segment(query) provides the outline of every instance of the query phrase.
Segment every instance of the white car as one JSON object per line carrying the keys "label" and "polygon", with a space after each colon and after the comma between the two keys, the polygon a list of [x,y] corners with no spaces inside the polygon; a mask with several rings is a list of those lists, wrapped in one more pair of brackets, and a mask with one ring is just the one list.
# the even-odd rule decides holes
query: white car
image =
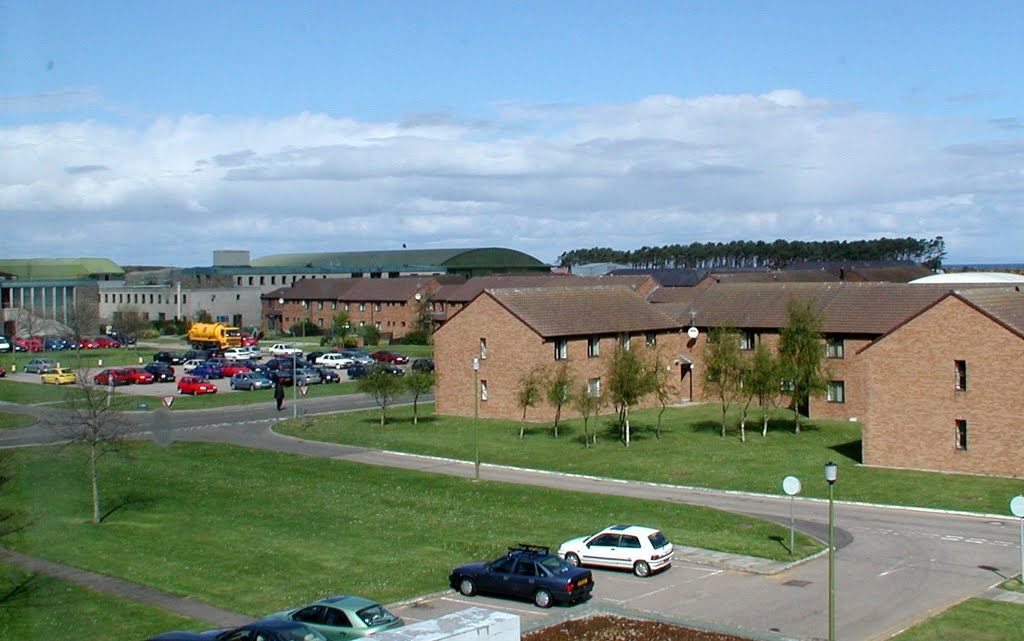
{"label": "white car", "polygon": [[354,363],[353,359],[340,353],[326,353],[317,358],[314,362],[318,365],[339,369],[347,368]]}
{"label": "white car", "polygon": [[278,343],[271,346],[269,350],[270,354],[276,357],[291,357],[292,355],[301,356],[303,350],[290,343]]}
{"label": "white car", "polygon": [[572,539],[561,544],[557,553],[570,564],[578,566],[597,566],[614,568],[629,569],[637,576],[646,577],[657,571],[669,567],[673,556],[673,546],[661,531],[649,527],[630,525],[613,525],[595,534]]}
{"label": "white car", "polygon": [[187,373],[191,372],[195,368],[205,363],[205,361],[200,359],[192,359],[185,361],[182,365],[183,370]]}
{"label": "white car", "polygon": [[233,347],[224,350],[224,359],[228,361],[240,361],[249,360],[251,357],[249,347]]}

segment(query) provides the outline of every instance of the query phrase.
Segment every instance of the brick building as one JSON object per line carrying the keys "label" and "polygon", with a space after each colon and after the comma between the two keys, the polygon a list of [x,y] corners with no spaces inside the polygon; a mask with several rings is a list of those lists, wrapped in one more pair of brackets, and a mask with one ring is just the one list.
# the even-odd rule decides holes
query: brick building
{"label": "brick building", "polygon": [[[617,344],[628,344],[630,349],[652,350],[668,368],[678,356],[680,336],[677,323],[629,288],[619,286],[547,287],[484,290],[469,304],[453,315],[434,335],[437,382],[435,394],[436,410],[440,414],[473,415],[479,392],[479,416],[489,418],[520,418],[523,410],[517,405],[517,388],[523,375],[536,369],[550,372],[564,364],[568,367],[577,389],[586,385],[590,394],[600,395],[607,364]],[[529,410],[528,417],[534,420],[551,420],[555,408],[542,404]],[[473,358],[479,358],[479,371],[473,372]],[[563,407],[563,416],[573,416],[575,412]]]}
{"label": "brick building", "polygon": [[857,358],[864,372],[865,392],[870,400],[863,417],[863,463],[867,465],[1010,476],[1024,476],[1024,385],[1024,293],[1013,287],[1007,288],[964,289],[948,293],[861,350]]}

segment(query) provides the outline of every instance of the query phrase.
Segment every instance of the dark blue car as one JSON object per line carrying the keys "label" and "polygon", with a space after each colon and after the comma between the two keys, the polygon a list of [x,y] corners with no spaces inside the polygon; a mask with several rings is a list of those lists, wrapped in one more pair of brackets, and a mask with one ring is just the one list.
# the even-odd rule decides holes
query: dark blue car
{"label": "dark blue car", "polygon": [[450,586],[467,597],[480,593],[532,601],[537,607],[546,608],[554,604],[575,604],[589,598],[593,589],[593,578],[590,571],[570,565],[546,547],[531,545],[520,545],[508,549],[508,553],[495,561],[471,563],[454,568],[449,577]]}
{"label": "dark blue car", "polygon": [[173,631],[150,638],[146,641],[251,641],[258,639],[265,641],[327,641],[326,637],[318,631],[302,623],[288,620],[262,619],[234,629],[221,629],[202,632]]}
{"label": "dark blue car", "polygon": [[220,367],[210,363],[204,363],[192,369],[189,373],[190,375],[209,379],[223,379],[224,375]]}

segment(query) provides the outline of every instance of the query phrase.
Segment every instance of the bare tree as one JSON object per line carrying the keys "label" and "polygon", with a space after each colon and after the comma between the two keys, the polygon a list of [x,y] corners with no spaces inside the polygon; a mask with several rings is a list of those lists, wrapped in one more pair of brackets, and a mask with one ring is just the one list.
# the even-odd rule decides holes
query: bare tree
{"label": "bare tree", "polygon": [[520,425],[519,437],[522,439],[524,435],[527,411],[529,408],[534,407],[539,403],[542,397],[542,373],[536,368],[524,374],[519,380],[516,394],[517,406],[522,409],[522,417]]}
{"label": "bare tree", "polygon": [[554,430],[555,439],[559,436],[559,425],[563,406],[570,401],[573,379],[571,371],[567,363],[563,363],[551,372],[544,382],[545,395],[549,403],[555,407]]}
{"label": "bare tree", "polygon": [[[572,397],[572,406],[582,417],[584,424],[584,441],[585,447],[590,447],[591,443],[591,436],[589,430],[589,422],[590,418],[598,413],[603,405],[603,398],[598,394],[594,394],[585,381],[582,385]],[[592,440],[596,446],[597,438],[596,428]]]}
{"label": "bare tree", "polygon": [[48,424],[70,444],[84,445],[89,457],[88,467],[92,496],[92,523],[99,524],[102,520],[99,474],[101,460],[107,455],[120,452],[126,436],[133,425],[125,411],[127,400],[123,397],[113,397],[113,389],[92,385],[87,371],[80,374],[79,381],[72,393],[66,395],[68,410],[47,419]]}
{"label": "bare tree", "polygon": [[405,387],[413,397],[413,408],[414,414],[413,421],[414,425],[418,423],[418,399],[422,396],[428,394],[434,386],[435,382],[435,373],[428,371],[412,371],[404,377],[404,383]]}

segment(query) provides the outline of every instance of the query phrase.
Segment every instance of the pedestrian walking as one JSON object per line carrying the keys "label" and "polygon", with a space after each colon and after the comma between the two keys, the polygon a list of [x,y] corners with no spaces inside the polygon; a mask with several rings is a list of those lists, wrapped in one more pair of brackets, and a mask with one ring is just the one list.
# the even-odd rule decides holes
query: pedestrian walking
{"label": "pedestrian walking", "polygon": [[276,379],[274,389],[274,396],[276,403],[277,410],[280,411],[282,410],[284,397],[284,390],[283,385],[280,379]]}

